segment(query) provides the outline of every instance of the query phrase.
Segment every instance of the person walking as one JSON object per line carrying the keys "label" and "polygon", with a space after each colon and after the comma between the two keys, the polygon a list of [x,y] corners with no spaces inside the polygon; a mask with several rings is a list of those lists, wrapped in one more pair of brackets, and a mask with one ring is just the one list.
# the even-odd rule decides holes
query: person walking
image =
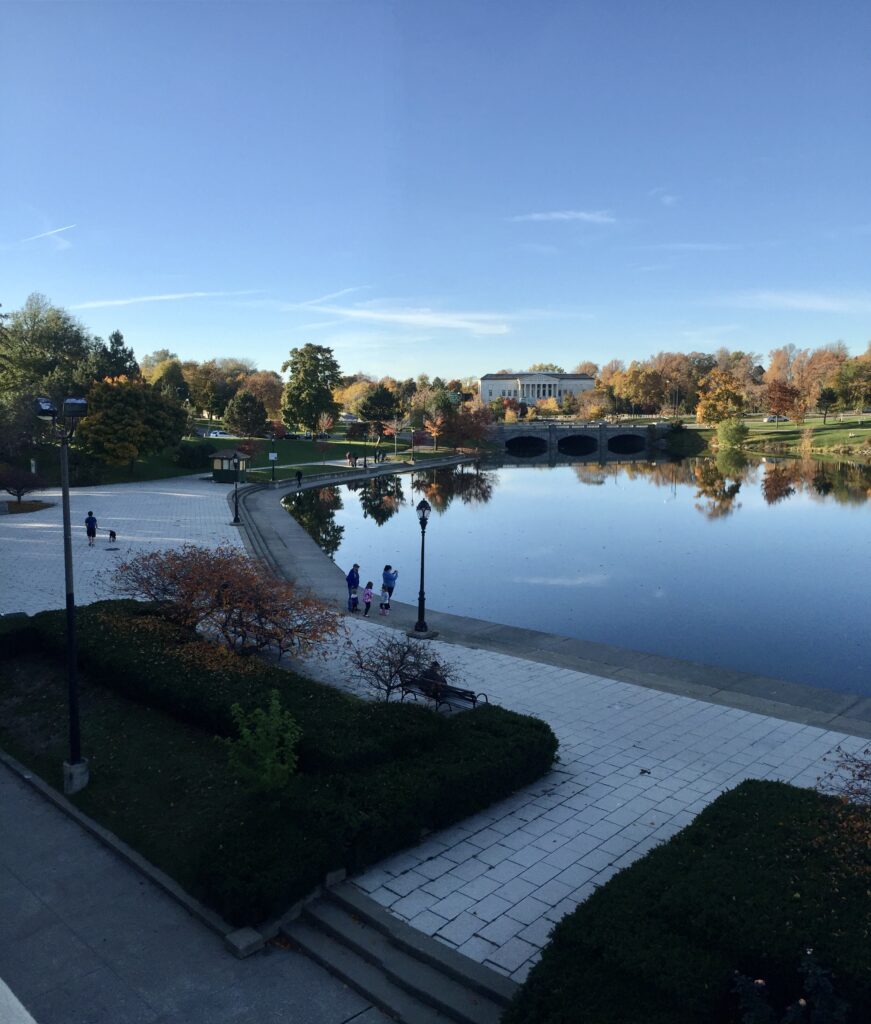
{"label": "person walking", "polygon": [[93,547],[95,544],[97,529],[97,520],[94,516],[93,511],[89,511],[85,520],[85,524],[89,547]]}
{"label": "person walking", "polygon": [[359,571],[359,564],[355,563],[346,576],[346,581],[348,589],[348,611],[355,611],[352,601],[356,596],[357,589],[360,582]]}
{"label": "person walking", "polygon": [[397,580],[398,574],[398,570],[394,570],[390,564],[386,564],[382,576],[382,583],[388,594],[389,598],[392,598],[393,593]]}
{"label": "person walking", "polygon": [[368,581],[363,591],[364,617],[368,617],[373,597],[373,581]]}
{"label": "person walking", "polygon": [[301,471],[298,469],[295,475],[297,484],[298,491],[301,487],[303,475]]}

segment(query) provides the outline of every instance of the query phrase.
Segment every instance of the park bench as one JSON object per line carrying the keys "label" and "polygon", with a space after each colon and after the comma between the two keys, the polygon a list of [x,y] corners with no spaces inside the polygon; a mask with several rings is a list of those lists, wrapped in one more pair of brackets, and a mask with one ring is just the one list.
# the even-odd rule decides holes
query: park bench
{"label": "park bench", "polygon": [[445,712],[470,708],[475,709],[479,703],[489,703],[487,695],[451,685],[438,673],[428,668],[418,675],[401,681],[401,699],[405,700],[408,695],[416,700],[420,697],[433,702],[436,710]]}

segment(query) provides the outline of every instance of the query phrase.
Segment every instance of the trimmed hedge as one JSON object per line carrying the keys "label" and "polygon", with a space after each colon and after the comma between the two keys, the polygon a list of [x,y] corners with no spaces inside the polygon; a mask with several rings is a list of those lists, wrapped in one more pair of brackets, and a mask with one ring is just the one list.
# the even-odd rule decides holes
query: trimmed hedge
{"label": "trimmed hedge", "polygon": [[871,1008],[871,960],[868,956],[871,914],[867,869],[871,864],[871,850],[857,851],[866,873],[841,871],[828,839],[833,835],[833,798],[781,783],[749,781],[716,799],[688,828],[617,875],[557,925],[544,954],[503,1019],[503,1024],[624,1024],[634,1020],[662,1024],[730,1024],[741,1019],[732,987],[735,972],[764,980],[774,1004],[783,1007],[803,995],[798,965],[805,948],[813,948],[816,962],[833,972],[835,991],[851,1005],[850,1024],[866,1024]]}
{"label": "trimmed hedge", "polygon": [[[391,761],[410,752],[423,752],[441,741],[449,727],[444,718],[431,715],[423,707],[375,704],[255,659],[241,659],[231,654],[218,658],[217,667],[201,655],[221,653],[192,631],[165,621],[149,605],[127,600],[100,602],[81,608],[76,615],[79,659],[94,680],[138,702],[166,712],[180,720],[225,737],[237,733],[230,709],[236,702],[247,712],[267,705],[271,691],[278,688],[284,706],[304,728],[298,749],[300,772],[349,770]],[[29,628],[40,646],[46,645],[59,652],[65,650],[65,613],[52,611],[38,614],[30,620]]]}
{"label": "trimmed hedge", "polygon": [[[454,716],[439,715],[421,706],[368,702],[254,659],[222,654],[216,646],[163,620],[153,607],[132,601],[112,601],[83,607],[78,614],[78,656],[91,681],[211,734],[236,735],[230,708],[236,702],[246,711],[266,706],[274,689],[301,728],[298,774],[281,794],[237,796],[227,802],[224,826],[209,837],[199,854],[194,893],[236,924],[256,924],[287,909],[290,903],[310,892],[328,871],[341,867],[353,872],[418,841],[423,831],[441,828],[478,811],[550,770],[558,742],[546,723],[493,706]],[[21,618],[0,637],[5,655],[7,636],[15,650],[65,650],[63,611]]]}

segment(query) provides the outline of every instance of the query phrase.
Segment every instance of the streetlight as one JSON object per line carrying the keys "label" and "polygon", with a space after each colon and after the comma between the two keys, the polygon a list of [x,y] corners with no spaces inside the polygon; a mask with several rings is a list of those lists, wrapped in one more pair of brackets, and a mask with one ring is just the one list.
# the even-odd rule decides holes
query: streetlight
{"label": "streetlight", "polygon": [[271,450],[270,457],[272,474],[271,475],[272,482],[275,482],[275,466],[277,458],[275,447],[275,433],[273,432],[271,440]]}
{"label": "streetlight", "polygon": [[69,737],[70,759],[63,763],[64,792],[69,795],[75,793],[87,786],[89,779],[88,761],[82,758],[80,738],[75,608],[69,496],[68,448],[79,419],[87,415],[87,401],[80,398],[68,398],[63,401],[61,417],[62,424],[58,425],[58,410],[50,398],[36,398],[36,415],[42,421],[51,424],[53,436],[60,441],[60,462],[61,472],[66,613]]}
{"label": "streetlight", "polygon": [[423,498],[416,507],[416,513],[420,524],[421,536],[420,583],[418,602],[418,619],[414,629],[414,634],[428,634],[429,630],[425,618],[425,594],[424,585],[425,563],[425,531],[432,510],[430,504]]}
{"label": "streetlight", "polygon": [[233,525],[239,525],[240,523],[238,500],[238,489],[240,462],[240,458],[238,452],[234,452],[232,464],[235,471],[234,494],[234,512]]}

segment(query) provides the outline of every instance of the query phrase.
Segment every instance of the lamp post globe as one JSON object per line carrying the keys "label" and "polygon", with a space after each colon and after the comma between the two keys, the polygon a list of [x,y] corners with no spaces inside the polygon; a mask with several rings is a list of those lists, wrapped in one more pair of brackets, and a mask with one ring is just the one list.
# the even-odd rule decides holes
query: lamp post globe
{"label": "lamp post globe", "polygon": [[430,504],[423,498],[416,507],[416,514],[420,524],[421,536],[420,581],[418,604],[418,615],[414,630],[414,634],[428,634],[429,632],[425,617],[425,537],[427,524],[432,510]]}
{"label": "lamp post globe", "polygon": [[236,525],[240,524],[238,500],[238,489],[240,462],[240,458],[237,452],[233,455],[232,464],[235,472],[234,489],[234,513],[233,524]]}

